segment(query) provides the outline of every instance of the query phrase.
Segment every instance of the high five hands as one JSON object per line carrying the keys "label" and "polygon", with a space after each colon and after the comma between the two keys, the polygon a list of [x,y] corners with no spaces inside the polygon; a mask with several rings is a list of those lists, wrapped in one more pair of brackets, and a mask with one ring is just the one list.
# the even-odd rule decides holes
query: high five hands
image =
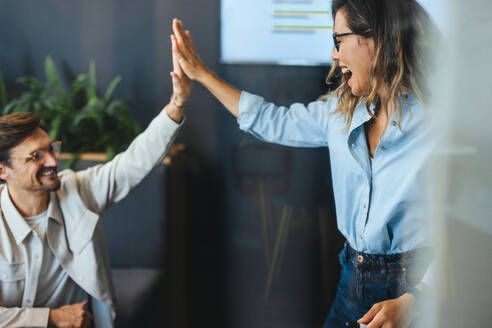
{"label": "high five hands", "polygon": [[198,55],[190,35],[189,31],[185,30],[180,20],[174,19],[172,24],[173,32],[171,36],[173,47],[172,46],[173,63],[177,63],[179,70],[175,66],[175,70],[184,73],[188,79],[197,81],[207,88],[236,118],[239,114],[238,107],[241,91],[221,79],[204,65]]}
{"label": "high five hands", "polygon": [[185,30],[181,21],[177,19],[173,19],[173,30],[174,34],[170,36],[173,44],[173,58],[176,58],[181,70],[184,72],[189,79],[200,81],[204,78],[208,71],[208,70],[200,59],[197,53],[193,42],[190,35],[189,31]]}
{"label": "high five hands", "polygon": [[176,122],[181,122],[183,115],[183,111],[189,101],[192,90],[192,82],[189,75],[185,74],[179,62],[184,60],[179,55],[177,38],[171,34],[173,71],[170,73],[172,80],[173,92],[170,100],[170,104],[166,107],[167,114]]}

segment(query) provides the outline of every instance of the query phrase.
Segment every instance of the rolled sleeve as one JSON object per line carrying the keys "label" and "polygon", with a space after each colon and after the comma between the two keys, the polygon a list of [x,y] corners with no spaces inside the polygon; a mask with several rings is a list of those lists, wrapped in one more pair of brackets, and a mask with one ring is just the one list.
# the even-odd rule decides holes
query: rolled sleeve
{"label": "rolled sleeve", "polygon": [[240,129],[244,131],[248,131],[251,127],[258,116],[261,107],[265,100],[262,97],[254,95],[242,90],[239,102],[239,115],[237,119]]}
{"label": "rolled sleeve", "polygon": [[270,102],[265,101],[263,97],[255,95],[242,91],[239,102],[239,113],[237,121],[241,130],[246,132],[263,141],[296,147],[325,147],[328,143],[327,136],[328,136],[330,112],[333,109],[334,101],[315,101],[310,103],[306,106],[300,103],[294,103],[288,107],[282,106],[278,106]]}
{"label": "rolled sleeve", "polygon": [[0,308],[0,327],[48,327],[48,323],[50,310],[49,308],[29,308],[26,307],[22,308]]}

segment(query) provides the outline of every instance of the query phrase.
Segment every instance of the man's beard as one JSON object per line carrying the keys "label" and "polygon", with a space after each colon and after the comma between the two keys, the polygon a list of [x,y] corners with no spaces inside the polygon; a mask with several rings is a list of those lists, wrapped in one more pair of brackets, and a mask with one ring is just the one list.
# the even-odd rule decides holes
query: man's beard
{"label": "man's beard", "polygon": [[[50,167],[46,168],[41,168],[37,176],[40,187],[43,191],[50,192],[59,190],[61,185],[59,178],[57,175],[57,168],[55,167]],[[43,173],[49,170],[53,170],[54,172],[49,184],[43,182]]]}
{"label": "man's beard", "polygon": [[57,176],[57,178],[56,182],[52,185],[50,185],[42,184],[42,187],[45,191],[50,192],[58,191],[59,190],[61,186],[61,182],[60,181]]}

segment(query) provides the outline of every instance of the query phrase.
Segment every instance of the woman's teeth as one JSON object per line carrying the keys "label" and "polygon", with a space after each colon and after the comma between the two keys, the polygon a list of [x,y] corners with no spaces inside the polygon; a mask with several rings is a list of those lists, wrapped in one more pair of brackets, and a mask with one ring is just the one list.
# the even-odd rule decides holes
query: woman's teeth
{"label": "woman's teeth", "polygon": [[341,69],[342,73],[345,74],[351,72],[348,68],[345,67]]}

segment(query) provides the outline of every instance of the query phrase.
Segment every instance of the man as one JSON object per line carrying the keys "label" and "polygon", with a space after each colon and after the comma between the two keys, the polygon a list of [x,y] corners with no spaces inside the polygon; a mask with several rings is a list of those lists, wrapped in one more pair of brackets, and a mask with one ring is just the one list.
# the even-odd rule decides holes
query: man
{"label": "man", "polygon": [[0,117],[0,180],[5,183],[0,188],[0,327],[88,327],[93,324],[99,328],[112,327],[114,318],[114,294],[100,216],[104,210],[127,195],[165,156],[183,120],[183,110],[191,92],[191,83],[174,64],[175,70],[171,74],[173,81],[173,95],[170,102],[142,134],[135,139],[126,151],[115,157],[112,161],[78,172],[67,170],[57,174],[57,160],[61,144],[51,140],[45,131],[41,129],[39,117],[30,113],[17,113]]}

